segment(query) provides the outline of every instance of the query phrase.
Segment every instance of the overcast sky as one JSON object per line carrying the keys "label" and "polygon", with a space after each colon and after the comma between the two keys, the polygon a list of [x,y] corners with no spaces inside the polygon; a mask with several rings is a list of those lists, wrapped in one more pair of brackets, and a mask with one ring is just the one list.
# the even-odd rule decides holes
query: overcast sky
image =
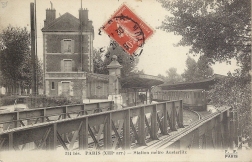
{"label": "overcast sky", "polygon": [[[163,8],[162,8],[160,3],[153,0],[127,0],[126,4],[141,18],[155,30],[155,32],[151,38],[145,43],[142,54],[139,59],[138,69],[141,70],[143,69],[146,74],[154,75],[163,74],[171,67],[175,67],[181,75],[184,71],[185,67],[185,63],[189,49],[189,47],[173,47],[182,37],[173,35],[173,33],[168,33],[158,29],[157,28],[169,13]],[[98,34],[98,30],[122,4],[124,0],[83,0],[82,7],[89,9],[89,19],[93,21],[95,34],[94,43],[94,48],[108,47],[109,43],[109,37],[104,33],[100,36]],[[12,26],[27,27],[30,31],[30,2],[35,2],[31,0],[0,0],[0,28],[1,30],[11,24]],[[43,27],[46,14],[46,9],[51,7],[50,0],[37,0],[37,12],[38,44],[38,57],[42,60],[43,50],[43,39],[41,30]],[[78,11],[81,5],[81,0],[51,0],[56,11],[56,18],[57,18],[67,12],[78,18]],[[228,71],[232,71],[236,68],[234,60],[230,66],[225,63],[213,65],[214,73],[226,75]],[[199,57],[194,57],[196,61]]]}

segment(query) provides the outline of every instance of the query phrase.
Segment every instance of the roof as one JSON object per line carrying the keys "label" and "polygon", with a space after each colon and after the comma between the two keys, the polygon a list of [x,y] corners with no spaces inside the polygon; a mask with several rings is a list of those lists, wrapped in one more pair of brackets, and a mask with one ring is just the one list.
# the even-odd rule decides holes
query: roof
{"label": "roof", "polygon": [[207,90],[211,88],[210,87],[216,83],[216,81],[221,79],[225,77],[224,75],[216,74],[215,73],[212,77],[195,81],[184,82],[180,82],[171,84],[171,83],[167,84],[163,84],[158,86],[162,88],[162,90],[174,90],[191,89],[203,89]]}
{"label": "roof", "polygon": [[142,74],[134,74],[136,75],[131,75],[121,79],[121,84],[122,88],[137,88],[135,89],[149,88],[153,86],[158,85],[164,83],[164,82],[161,78],[154,76]]}
{"label": "roof", "polygon": [[[42,32],[47,32],[45,31],[49,32],[48,31],[50,32],[55,31],[79,31],[80,29],[80,23],[79,19],[75,17],[71,14],[67,12],[66,13],[52,21],[51,23],[46,26],[47,27],[42,28]],[[89,29],[92,30],[94,29]]]}

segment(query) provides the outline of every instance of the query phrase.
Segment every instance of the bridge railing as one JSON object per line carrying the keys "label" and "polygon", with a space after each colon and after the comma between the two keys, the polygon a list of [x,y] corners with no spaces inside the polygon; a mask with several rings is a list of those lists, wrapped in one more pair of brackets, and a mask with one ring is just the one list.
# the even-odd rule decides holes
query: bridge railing
{"label": "bridge railing", "polygon": [[[26,126],[4,131],[5,132],[0,133],[0,150],[19,150],[26,149],[27,144],[29,145],[29,149],[56,149],[60,146],[66,150],[70,150],[75,148],[86,149],[91,146],[100,149],[114,149],[119,148],[128,149],[136,145],[146,145],[146,138],[154,139],[158,139],[158,134],[167,135],[169,130],[174,131],[183,126],[183,104],[181,99],[177,101],[173,101],[163,102],[155,104],[136,106],[118,110],[107,111],[105,112],[72,118]],[[31,142],[34,147],[31,148]]]}
{"label": "bridge railing", "polygon": [[16,111],[4,113],[0,113],[0,126],[3,128],[0,128],[0,132],[1,132],[8,129],[15,128],[27,125],[31,125],[45,122],[58,120],[63,119],[76,117],[78,116],[91,114],[104,111],[113,110],[114,108],[113,104],[114,105],[113,101],[107,101],[103,102],[99,102],[82,104],[68,105],[58,106],[54,107],[50,107],[31,109],[20,111]]}

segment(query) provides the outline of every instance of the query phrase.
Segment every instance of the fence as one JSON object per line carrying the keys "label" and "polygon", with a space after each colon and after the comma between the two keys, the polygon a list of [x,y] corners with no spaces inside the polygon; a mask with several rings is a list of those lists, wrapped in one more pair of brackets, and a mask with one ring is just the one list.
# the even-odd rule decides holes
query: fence
{"label": "fence", "polygon": [[2,130],[0,128],[0,132],[2,131],[27,125],[31,125],[45,122],[58,120],[63,119],[77,117],[82,115],[86,115],[104,111],[112,110],[114,109],[114,105],[113,101],[105,101],[107,102],[88,103],[84,104],[68,105],[52,107],[41,108],[24,110],[25,111],[17,111],[5,113],[0,114],[0,126],[2,126]]}
{"label": "fence", "polygon": [[[147,135],[151,140],[158,139],[158,134],[167,135],[169,130],[173,131],[183,127],[183,107],[182,100],[171,101],[148,105],[144,105],[126,108],[124,109],[108,111],[89,115],[49,122],[33,125],[29,125],[25,127],[21,127],[0,133],[0,150],[20,150],[25,149],[27,143],[34,143],[34,149],[46,149],[46,150],[59,148],[60,145],[66,150],[76,149],[75,147],[82,149],[86,149],[90,147],[90,145],[98,149],[113,149],[118,148],[129,149],[133,144],[142,145],[146,145],[146,139]],[[70,133],[72,133],[71,137],[68,136],[68,140],[65,140],[65,135]],[[59,113],[60,115],[63,109],[59,109]],[[148,115],[150,116],[150,120],[148,120]],[[75,146],[76,142],[78,146]]]}

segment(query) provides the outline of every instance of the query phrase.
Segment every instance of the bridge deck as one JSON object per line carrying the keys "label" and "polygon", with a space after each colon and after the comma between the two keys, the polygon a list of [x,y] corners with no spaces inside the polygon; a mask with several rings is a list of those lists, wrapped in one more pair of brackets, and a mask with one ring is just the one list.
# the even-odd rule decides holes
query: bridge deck
{"label": "bridge deck", "polygon": [[[27,125],[4,131],[0,133],[1,148],[5,150],[13,150],[54,149],[74,150],[77,149],[132,149],[163,149],[172,146],[182,146],[186,148],[194,146],[199,148],[200,142],[204,147],[206,142],[214,147],[222,140],[225,135],[226,126],[220,123],[229,124],[227,119],[232,115],[229,115],[229,108],[224,108],[217,110],[210,106],[208,112],[197,112],[183,109],[183,103],[181,99],[176,101],[169,101],[146,105],[136,106],[122,109],[103,112],[95,114],[74,117],[70,116],[68,112],[76,109],[85,110],[87,105],[79,105],[68,109],[68,106],[64,107],[40,109],[45,112],[51,114],[50,110],[64,110],[65,115],[69,115],[68,119],[62,119],[55,121],[50,121],[33,125]],[[19,119],[29,111],[15,113]],[[101,107],[101,103],[99,103],[94,107]],[[204,138],[201,142],[199,138]],[[110,103],[105,104],[110,106]],[[205,137],[206,133],[208,137]]]}
{"label": "bridge deck", "polygon": [[[185,126],[187,126],[197,121],[198,121],[200,116],[195,112],[188,110],[184,109],[183,113],[184,125]],[[159,139],[160,140],[146,140],[148,146],[147,147],[149,147],[167,138],[168,136],[165,135],[161,136],[160,134]],[[170,131],[169,134],[169,136],[173,136],[177,134],[183,130],[185,128],[178,128],[178,130],[174,132],[175,131]],[[145,149],[146,147],[147,146],[140,146],[132,144],[131,149]],[[78,141],[76,141],[73,146],[73,150],[78,150]],[[60,144],[57,148],[58,151],[62,150],[63,151],[64,149]],[[91,137],[88,139],[88,143],[92,143],[93,141]],[[68,147],[71,144],[67,144]],[[92,149],[94,148],[90,148],[88,149]],[[104,136],[100,137],[103,138],[103,137]]]}
{"label": "bridge deck", "polygon": [[[181,138],[197,129],[204,124],[210,121],[214,118],[226,111],[230,109],[231,108],[223,107],[216,108],[212,105],[208,105],[208,111],[200,111],[196,112],[199,116],[202,119],[198,120],[190,121],[190,118],[189,121],[191,122],[184,122],[184,128],[178,128],[177,131],[175,131],[169,132],[169,135],[164,135],[160,137],[159,138],[158,140],[154,140],[146,144],[148,145],[144,146],[140,146],[134,148],[137,150],[152,149],[163,149],[167,148],[175,143]],[[186,121],[186,119],[189,113],[185,111],[184,116],[184,121]]]}

